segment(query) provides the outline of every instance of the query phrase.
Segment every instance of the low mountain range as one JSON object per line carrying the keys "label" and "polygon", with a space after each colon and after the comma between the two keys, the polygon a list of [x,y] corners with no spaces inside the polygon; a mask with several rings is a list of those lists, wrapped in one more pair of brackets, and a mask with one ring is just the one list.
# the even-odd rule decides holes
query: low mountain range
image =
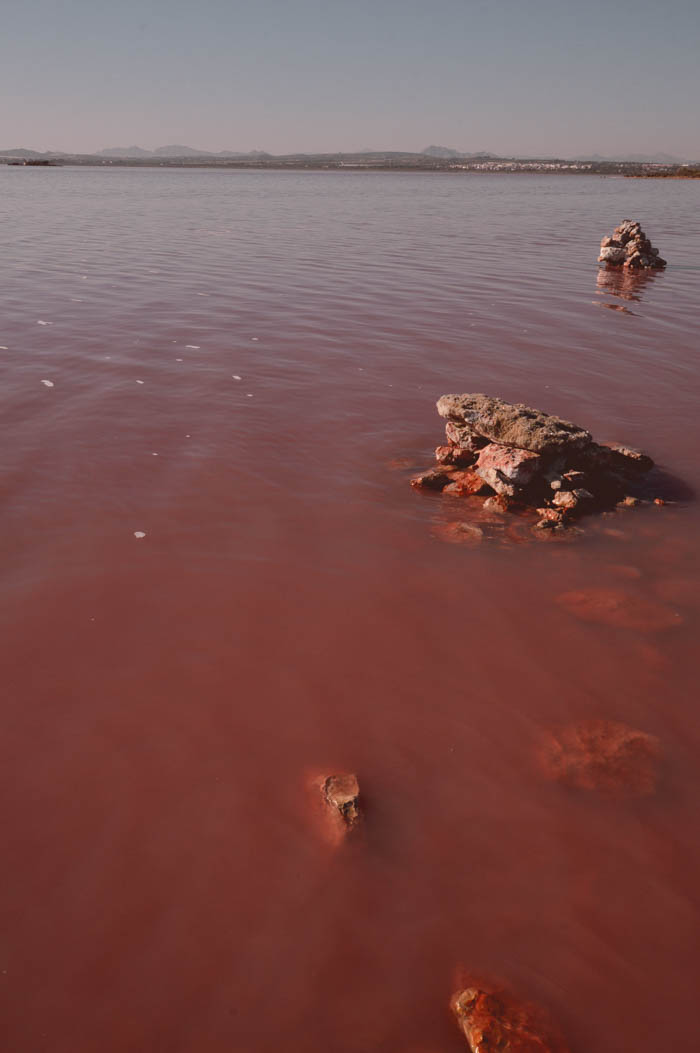
{"label": "low mountain range", "polygon": [[[75,157],[143,161],[160,158],[169,160],[186,159],[272,159],[276,157],[297,158],[340,158],[344,157],[391,158],[424,157],[439,161],[462,160],[555,160],[551,155],[500,155],[484,151],[468,152],[440,145],[430,145],[418,153],[411,151],[385,151],[375,150],[349,151],[329,154],[297,152],[283,155],[274,155],[262,150],[242,151],[207,151],[180,144],[169,144],[150,150],[134,145],[126,147],[108,147],[94,153],[81,154],[55,150],[42,152],[25,148],[0,149],[0,157],[20,159],[55,159]],[[634,163],[653,163],[665,165],[699,164],[698,160],[659,152],[654,154],[634,154],[609,156],[597,154],[572,155],[558,160],[599,163],[613,162]]]}

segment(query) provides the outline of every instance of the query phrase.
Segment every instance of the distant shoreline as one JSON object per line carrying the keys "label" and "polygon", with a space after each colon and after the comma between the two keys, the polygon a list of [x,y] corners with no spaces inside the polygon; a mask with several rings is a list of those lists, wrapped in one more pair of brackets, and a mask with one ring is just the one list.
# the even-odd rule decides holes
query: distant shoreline
{"label": "distant shoreline", "polygon": [[662,164],[649,162],[571,161],[546,159],[492,158],[438,158],[421,155],[303,155],[214,159],[206,157],[140,158],[106,158],[96,155],[45,155],[40,158],[9,153],[0,155],[0,165],[19,167],[92,167],[104,169],[125,168],[173,168],[180,169],[304,171],[391,172],[430,172],[480,174],[500,174],[505,173],[618,176],[653,178],[699,178],[700,170],[694,166]]}

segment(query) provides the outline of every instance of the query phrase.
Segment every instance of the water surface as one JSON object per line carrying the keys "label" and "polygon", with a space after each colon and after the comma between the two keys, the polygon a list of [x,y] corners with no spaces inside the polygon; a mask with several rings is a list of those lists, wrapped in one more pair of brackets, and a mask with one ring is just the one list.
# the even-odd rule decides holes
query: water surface
{"label": "water surface", "polygon": [[[454,514],[444,499],[416,494],[407,484],[412,469],[429,463],[442,431],[433,403],[445,391],[483,391],[557,412],[608,438],[643,447],[694,490],[700,489],[697,345],[700,183],[573,177],[0,168],[3,470],[0,564],[3,586],[2,810],[5,833],[0,979],[6,992],[5,1047],[19,1053],[195,1052],[428,1053],[465,1048],[446,1008],[459,968],[498,976],[555,1013],[577,1053],[695,1048],[698,956],[700,725],[695,696],[700,571],[697,504],[649,508],[593,523],[577,544],[452,546],[435,539],[434,526]],[[612,801],[569,792],[542,780],[533,757],[542,729],[593,716],[623,721],[659,737],[665,754],[660,790],[651,800]],[[357,771],[369,807],[365,840],[332,853],[317,834],[303,786],[309,769]],[[555,602],[561,591],[595,585],[618,588],[671,605],[679,625],[662,634],[576,622]],[[627,216],[640,220],[670,266],[633,284],[600,273],[595,264],[599,238]]]}

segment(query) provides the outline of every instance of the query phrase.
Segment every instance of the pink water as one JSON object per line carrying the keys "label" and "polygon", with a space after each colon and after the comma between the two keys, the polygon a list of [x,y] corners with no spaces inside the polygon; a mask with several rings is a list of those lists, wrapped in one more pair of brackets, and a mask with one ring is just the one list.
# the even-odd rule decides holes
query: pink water
{"label": "pink water", "polygon": [[[411,466],[427,465],[442,433],[433,402],[445,391],[483,391],[557,412],[608,438],[643,447],[692,489],[700,489],[697,340],[700,269],[700,183],[605,178],[0,168],[3,470],[0,563],[3,584],[2,809],[4,844],[0,976],[5,1001],[3,1048],[14,1053],[273,1053],[435,1053],[466,1048],[446,1009],[457,967],[497,976],[554,1013],[576,1053],[695,1049],[700,931],[700,722],[696,683],[700,596],[699,511],[693,500],[598,521],[577,544],[452,546],[431,535],[450,501],[410,490]],[[620,720],[660,737],[665,758],[658,794],[639,801],[602,799],[543,782],[533,756],[542,730],[590,716]],[[304,788],[308,769],[357,771],[368,803],[365,837],[333,853],[319,836]],[[577,622],[556,603],[560,592],[594,585],[616,587],[672,606],[679,625],[661,634]],[[671,266],[629,287],[600,280],[595,261],[598,238],[627,216],[640,220]]]}

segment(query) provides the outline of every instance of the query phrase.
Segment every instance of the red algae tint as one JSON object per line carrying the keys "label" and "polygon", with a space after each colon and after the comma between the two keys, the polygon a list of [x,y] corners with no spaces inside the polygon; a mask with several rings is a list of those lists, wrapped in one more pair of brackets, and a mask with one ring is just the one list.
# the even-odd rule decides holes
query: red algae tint
{"label": "red algae tint", "polygon": [[[700,860],[700,718],[694,696],[700,603],[697,326],[700,270],[697,235],[700,183],[607,178],[0,168],[4,247],[0,263],[3,472],[0,565],[3,583],[2,816],[4,843],[0,977],[5,994],[4,1048],[22,1053],[231,1052],[425,1053],[466,1048],[448,1008],[458,970],[491,977],[551,1014],[573,1051],[692,1049],[696,1042]],[[592,521],[573,542],[446,544],[440,537],[463,498],[415,493],[408,480],[427,465],[445,432],[433,405],[440,394],[484,391],[570,418],[601,439],[642,447],[689,489],[683,503],[632,509]],[[537,750],[550,731],[595,720],[617,722],[652,737],[663,760],[653,794],[630,798],[580,791],[542,776]],[[361,836],[332,845],[320,835],[307,787],[309,771],[357,773],[364,809]],[[641,220],[670,264],[661,275],[602,279],[595,263],[600,236],[627,215]]]}

